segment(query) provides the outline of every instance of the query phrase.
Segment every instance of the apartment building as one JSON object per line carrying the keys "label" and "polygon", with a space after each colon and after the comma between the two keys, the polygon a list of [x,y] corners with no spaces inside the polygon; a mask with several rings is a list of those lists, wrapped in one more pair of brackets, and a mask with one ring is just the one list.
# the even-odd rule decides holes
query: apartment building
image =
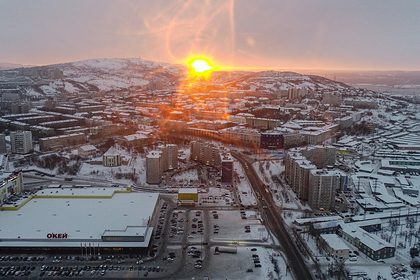
{"label": "apartment building", "polygon": [[241,127],[230,127],[232,128],[228,128],[220,130],[220,135],[224,141],[229,142],[235,143],[241,145],[255,147],[260,147],[261,145],[261,135],[256,129],[252,129]]}
{"label": "apartment building", "polygon": [[286,180],[289,184],[294,192],[298,195],[299,198],[306,201],[308,199],[309,181],[309,173],[311,170],[316,169],[316,166],[310,163],[310,161],[305,158],[302,154],[298,153],[288,153],[286,157],[285,164],[285,170]]}
{"label": "apartment building", "polygon": [[310,171],[309,176],[309,183],[308,200],[309,206],[313,209],[324,209],[329,210],[333,208],[335,201],[335,192],[339,187],[340,182],[340,178],[335,172],[317,169],[315,169]]}
{"label": "apartment building", "polygon": [[308,147],[299,151],[319,169],[326,168],[329,166],[334,166],[335,162],[336,152],[336,148],[332,146],[315,146],[311,147]]}
{"label": "apartment building", "polygon": [[221,159],[221,184],[224,185],[231,185],[232,187],[234,180],[233,176],[234,174],[234,161],[230,153],[224,153],[220,155]]}
{"label": "apartment building", "polygon": [[162,154],[162,153],[163,152],[154,150],[149,153],[146,157],[146,182],[149,184],[158,184],[161,182],[163,173]]}
{"label": "apartment building", "polygon": [[282,133],[273,131],[269,131],[271,132],[265,132],[261,133],[261,148],[272,149],[283,149],[284,147],[284,137]]}
{"label": "apartment building", "polygon": [[84,133],[74,133],[76,134],[72,134],[57,136],[41,138],[39,139],[39,143],[40,151],[43,152],[62,148],[84,143],[86,142],[86,137]]}
{"label": "apartment building", "polygon": [[19,154],[26,154],[32,151],[33,149],[32,139],[32,135],[31,131],[14,131],[10,132],[11,145],[11,149],[12,153]]}
{"label": "apartment building", "polygon": [[213,145],[199,141],[192,141],[191,144],[191,159],[199,162],[206,165],[215,166],[220,166],[221,162],[220,160],[219,149]]}
{"label": "apartment building", "polygon": [[163,171],[171,170],[174,169],[178,168],[178,149],[177,145],[173,144],[170,144],[166,145],[161,145],[157,147],[157,150],[161,151],[162,159],[162,165]]}
{"label": "apartment building", "polygon": [[305,142],[305,137],[299,132],[286,132],[283,134],[284,138],[284,146],[285,148],[289,148],[294,146],[298,146]]}
{"label": "apartment building", "polygon": [[274,119],[261,118],[251,117],[246,117],[246,122],[249,127],[268,130],[271,129],[273,129],[280,125],[280,120]]}
{"label": "apartment building", "polygon": [[6,134],[2,133],[0,135],[0,154],[6,154],[7,152],[6,142],[5,135]]}
{"label": "apartment building", "polygon": [[295,192],[297,195],[299,199],[306,201],[308,200],[309,187],[309,175],[310,171],[316,169],[316,166],[310,163],[308,160],[304,159],[305,160],[299,159],[301,160],[295,160],[294,164],[293,165],[293,177],[292,181],[293,183],[292,188]]}
{"label": "apartment building", "polygon": [[29,112],[31,108],[31,104],[28,102],[20,102],[16,103],[12,103],[11,106],[11,114],[20,114],[29,113]]}

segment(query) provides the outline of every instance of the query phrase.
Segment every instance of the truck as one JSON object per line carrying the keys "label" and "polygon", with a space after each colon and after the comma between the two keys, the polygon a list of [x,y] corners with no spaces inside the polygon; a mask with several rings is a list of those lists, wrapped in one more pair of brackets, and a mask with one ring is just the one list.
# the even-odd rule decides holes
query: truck
{"label": "truck", "polygon": [[236,254],[237,252],[237,247],[231,247],[221,246],[217,246],[219,247],[215,247],[215,254],[217,255],[221,252],[227,253],[231,253]]}

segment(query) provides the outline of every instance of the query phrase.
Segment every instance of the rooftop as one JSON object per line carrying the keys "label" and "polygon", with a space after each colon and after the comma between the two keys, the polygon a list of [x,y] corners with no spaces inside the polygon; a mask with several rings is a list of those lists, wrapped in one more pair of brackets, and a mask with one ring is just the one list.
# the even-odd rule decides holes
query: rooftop
{"label": "rooftop", "polygon": [[[152,230],[146,226],[152,215],[158,199],[158,194],[150,193],[130,193],[123,188],[64,188],[62,189],[45,189],[39,192],[23,206],[15,211],[2,211],[0,217],[0,246],[20,246],[24,244],[40,247],[51,247],[55,246],[66,247],[79,247],[81,242],[95,242],[101,246],[120,246],[142,247],[147,246]],[[145,242],[102,242],[101,236],[110,231],[122,232],[125,234],[146,235]],[[48,234],[66,234],[66,238],[50,239]]]}

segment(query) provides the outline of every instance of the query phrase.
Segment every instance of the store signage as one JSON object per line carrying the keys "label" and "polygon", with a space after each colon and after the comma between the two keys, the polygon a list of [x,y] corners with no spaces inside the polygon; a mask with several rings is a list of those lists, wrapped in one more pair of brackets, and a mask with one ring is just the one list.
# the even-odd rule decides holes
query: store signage
{"label": "store signage", "polygon": [[55,239],[66,239],[68,237],[67,233],[62,234],[60,233],[61,234],[53,233],[48,233],[47,236],[47,238],[52,239],[50,238]]}

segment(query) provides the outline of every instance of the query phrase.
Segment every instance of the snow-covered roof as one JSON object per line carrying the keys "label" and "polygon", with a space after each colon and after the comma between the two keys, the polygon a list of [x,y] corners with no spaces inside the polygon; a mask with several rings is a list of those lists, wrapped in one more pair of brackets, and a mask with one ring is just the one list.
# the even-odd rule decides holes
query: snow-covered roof
{"label": "snow-covered roof", "polygon": [[335,250],[349,250],[348,246],[346,246],[342,240],[335,234],[321,234],[320,236],[329,246],[331,248]]}
{"label": "snow-covered roof", "polygon": [[86,152],[91,151],[96,151],[97,149],[95,146],[91,145],[84,145],[78,148]]}
{"label": "snow-covered roof", "polygon": [[391,244],[389,243],[375,235],[369,233],[364,230],[357,227],[351,226],[353,225],[344,224],[341,230],[354,238],[360,239],[359,240],[359,241],[367,246],[374,251],[377,251],[386,248],[396,248]]}
{"label": "snow-covered roof", "polygon": [[342,221],[343,219],[342,217],[338,216],[321,216],[323,217],[308,218],[296,219],[295,222],[299,225],[303,225],[313,223],[323,222],[330,221],[338,220]]}
{"label": "snow-covered roof", "polygon": [[179,194],[196,194],[198,193],[198,189],[196,188],[180,188],[179,190]]}
{"label": "snow-covered roof", "polygon": [[[148,222],[153,214],[159,195],[154,193],[122,193],[123,188],[69,188],[67,189],[45,189],[40,191],[22,207],[15,211],[3,211],[0,217],[0,246],[65,247],[79,247],[81,242],[91,242],[100,247],[147,247],[153,229],[148,226]],[[145,236],[144,242],[105,242],[101,237],[112,233],[117,231],[119,236],[130,234],[137,236]],[[52,238],[52,234],[65,234],[67,238]]]}
{"label": "snow-covered roof", "polygon": [[105,152],[104,156],[108,156],[121,155],[121,151],[118,151],[115,147],[111,146],[113,147],[110,147],[106,153]]}
{"label": "snow-covered roof", "polygon": [[129,141],[133,141],[142,139],[146,139],[149,137],[143,134],[141,134],[137,133],[139,134],[134,134],[123,136],[125,139],[125,140]]}

